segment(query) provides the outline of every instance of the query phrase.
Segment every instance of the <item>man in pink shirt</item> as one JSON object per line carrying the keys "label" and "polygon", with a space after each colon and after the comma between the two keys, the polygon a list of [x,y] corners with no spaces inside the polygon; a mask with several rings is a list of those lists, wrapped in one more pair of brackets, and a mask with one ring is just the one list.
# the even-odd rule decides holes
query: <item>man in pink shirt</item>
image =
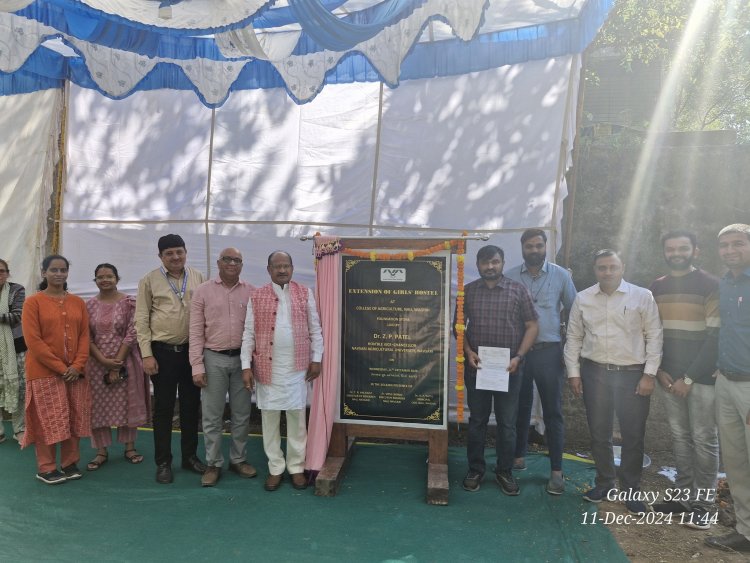
{"label": "man in pink shirt", "polygon": [[245,479],[257,476],[256,469],[246,461],[246,443],[248,435],[251,406],[250,391],[243,385],[240,353],[247,306],[253,287],[239,279],[242,268],[242,254],[235,248],[228,248],[221,251],[217,264],[219,274],[217,278],[203,283],[194,291],[190,312],[189,353],[193,382],[202,389],[202,417],[207,469],[200,480],[203,487],[215,486],[220,477],[224,462],[221,439],[226,396],[228,391],[231,411],[231,440],[229,469]]}

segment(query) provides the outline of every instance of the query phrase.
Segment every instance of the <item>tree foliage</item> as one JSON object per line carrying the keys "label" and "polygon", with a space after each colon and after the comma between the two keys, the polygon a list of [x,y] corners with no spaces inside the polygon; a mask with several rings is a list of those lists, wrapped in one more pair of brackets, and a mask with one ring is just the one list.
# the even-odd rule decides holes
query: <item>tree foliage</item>
{"label": "tree foliage", "polygon": [[[661,64],[666,72],[678,72],[677,89],[671,109],[670,126],[677,130],[700,130],[735,129],[741,142],[750,142],[750,0],[618,0],[594,45],[594,49],[605,48],[620,54],[623,67],[630,69],[635,61],[647,64]],[[685,33],[689,26],[698,30],[695,34]]]}

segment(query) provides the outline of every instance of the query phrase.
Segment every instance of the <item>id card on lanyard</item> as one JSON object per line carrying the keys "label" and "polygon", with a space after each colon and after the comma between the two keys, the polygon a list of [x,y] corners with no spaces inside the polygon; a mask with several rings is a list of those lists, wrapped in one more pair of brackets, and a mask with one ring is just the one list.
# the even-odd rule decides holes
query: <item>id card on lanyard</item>
{"label": "id card on lanyard", "polygon": [[176,286],[171,280],[163,267],[160,268],[160,269],[166,280],[174,293],[178,298],[183,306],[185,306],[184,297],[186,293],[186,288],[187,284],[188,274],[187,268],[185,268],[183,280],[181,289],[179,292]]}

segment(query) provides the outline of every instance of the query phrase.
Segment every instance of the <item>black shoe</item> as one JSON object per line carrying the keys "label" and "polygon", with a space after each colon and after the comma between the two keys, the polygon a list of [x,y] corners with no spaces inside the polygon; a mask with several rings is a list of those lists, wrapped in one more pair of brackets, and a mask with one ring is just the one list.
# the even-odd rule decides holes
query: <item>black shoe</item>
{"label": "black shoe", "polygon": [[611,491],[615,490],[614,487],[605,487],[595,486],[587,491],[582,495],[584,500],[594,503],[598,504],[604,500],[609,500],[608,495]]}
{"label": "black shoe", "polygon": [[66,475],[56,469],[52,471],[47,473],[37,473],[36,476],[37,479],[49,485],[54,485],[63,483],[67,480]]}
{"label": "black shoe", "polygon": [[164,484],[169,484],[173,482],[173,474],[171,464],[167,462],[157,465],[156,479],[157,483]]}
{"label": "black shoe", "polygon": [[625,503],[626,509],[632,514],[640,515],[651,511],[651,507],[647,505],[641,501],[637,500],[626,500]]}
{"label": "black shoe", "polygon": [[715,523],[716,517],[710,513],[707,509],[699,506],[696,506],[681,518],[681,524],[688,528],[699,530],[709,530],[711,526],[711,523]]}
{"label": "black shoe", "polygon": [[669,501],[662,503],[656,503],[652,505],[653,511],[657,513],[672,514],[678,514],[688,512],[691,510],[682,504],[678,502],[674,501]]}
{"label": "black shoe", "polygon": [[206,472],[207,467],[195,454],[182,462],[182,468],[190,470],[198,474],[202,475]]}
{"label": "black shoe", "polygon": [[503,493],[510,496],[515,496],[519,495],[520,491],[519,485],[513,476],[512,471],[503,471],[496,473],[496,481],[500,486]]}
{"label": "black shoe", "polygon": [[62,468],[62,471],[65,476],[66,480],[77,480],[82,478],[83,475],[75,463]]}
{"label": "black shoe", "polygon": [[726,551],[733,551],[746,553],[750,552],[750,541],[744,536],[735,531],[725,536],[710,536],[705,538],[704,542],[706,545]]}
{"label": "black shoe", "polygon": [[479,490],[480,486],[483,476],[481,473],[475,471],[469,470],[464,479],[462,484],[464,489],[471,492],[475,492]]}

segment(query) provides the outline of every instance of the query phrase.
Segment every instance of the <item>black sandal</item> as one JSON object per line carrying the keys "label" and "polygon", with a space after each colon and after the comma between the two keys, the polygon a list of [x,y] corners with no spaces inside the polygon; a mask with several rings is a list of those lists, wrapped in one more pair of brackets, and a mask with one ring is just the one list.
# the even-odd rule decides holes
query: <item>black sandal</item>
{"label": "black sandal", "polygon": [[[129,463],[133,464],[137,464],[141,463],[144,459],[143,455],[139,454],[135,448],[124,451],[124,457]],[[134,452],[134,455],[128,457],[128,454]]]}
{"label": "black sandal", "polygon": [[[103,454],[97,453],[94,459],[90,461],[87,465],[87,471],[95,471],[108,462],[108,453]],[[102,461],[98,461],[96,460],[103,457]]]}

